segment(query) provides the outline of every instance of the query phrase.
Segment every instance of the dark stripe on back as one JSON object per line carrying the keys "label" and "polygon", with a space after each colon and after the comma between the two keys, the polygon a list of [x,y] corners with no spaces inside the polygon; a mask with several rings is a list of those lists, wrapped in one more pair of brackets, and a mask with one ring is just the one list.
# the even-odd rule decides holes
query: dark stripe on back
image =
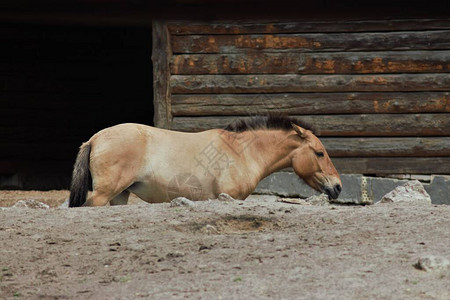
{"label": "dark stripe on back", "polygon": [[228,131],[237,132],[242,132],[251,130],[266,129],[279,129],[288,131],[292,129],[291,122],[303,128],[311,131],[314,133],[313,127],[309,124],[296,118],[288,116],[282,115],[278,115],[271,114],[264,116],[259,116],[247,117],[235,120],[226,127],[224,129]]}

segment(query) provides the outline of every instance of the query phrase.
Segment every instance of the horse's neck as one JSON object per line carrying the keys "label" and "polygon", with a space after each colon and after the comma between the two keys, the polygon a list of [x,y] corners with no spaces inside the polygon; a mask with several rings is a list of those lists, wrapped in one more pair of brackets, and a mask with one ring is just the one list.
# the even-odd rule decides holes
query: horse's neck
{"label": "horse's neck", "polygon": [[260,180],[274,172],[291,166],[291,159],[290,154],[294,148],[292,140],[288,138],[289,132],[281,130],[259,130],[251,132],[243,132],[248,144],[244,151],[243,162],[248,168],[255,172],[255,176],[261,177],[257,179]]}

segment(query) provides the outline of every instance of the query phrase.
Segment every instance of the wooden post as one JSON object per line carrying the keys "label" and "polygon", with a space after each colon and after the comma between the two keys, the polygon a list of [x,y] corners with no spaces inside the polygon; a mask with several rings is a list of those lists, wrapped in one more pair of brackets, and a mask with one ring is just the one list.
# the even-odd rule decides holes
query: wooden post
{"label": "wooden post", "polygon": [[153,73],[153,85],[154,93],[153,91],[154,115],[154,125],[157,127],[170,129],[172,121],[171,106],[170,74],[170,59],[172,54],[169,33],[166,22],[158,20],[152,21],[152,51]]}

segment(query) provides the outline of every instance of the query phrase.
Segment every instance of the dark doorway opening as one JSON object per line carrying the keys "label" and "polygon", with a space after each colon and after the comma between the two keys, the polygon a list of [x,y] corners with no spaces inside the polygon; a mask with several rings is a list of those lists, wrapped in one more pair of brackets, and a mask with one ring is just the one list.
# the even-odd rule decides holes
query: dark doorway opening
{"label": "dark doorway opening", "polygon": [[152,33],[150,27],[116,27],[15,24],[1,24],[0,39],[3,54],[0,58],[0,189],[65,189],[69,187],[72,167],[79,146],[96,132],[104,128],[121,123],[132,122],[153,125],[153,104],[151,50]]}

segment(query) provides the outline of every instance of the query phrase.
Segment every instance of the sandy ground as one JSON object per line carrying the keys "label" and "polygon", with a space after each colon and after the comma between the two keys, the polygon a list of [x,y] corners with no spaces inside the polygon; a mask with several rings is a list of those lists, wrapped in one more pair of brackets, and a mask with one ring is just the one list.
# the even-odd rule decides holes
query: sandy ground
{"label": "sandy ground", "polygon": [[[0,299],[289,299],[450,299],[450,268],[422,271],[413,266],[420,258],[431,254],[450,260],[450,206],[413,206],[406,204],[387,204],[368,206],[325,206],[299,205],[277,202],[274,196],[252,196],[245,201],[222,202],[217,200],[197,202],[194,207],[171,207],[167,204],[148,204],[135,200],[129,205],[120,207],[31,209],[27,208],[0,209]],[[0,191],[0,206],[10,206],[21,199],[35,199],[56,207],[68,197],[68,191],[38,192]]]}

